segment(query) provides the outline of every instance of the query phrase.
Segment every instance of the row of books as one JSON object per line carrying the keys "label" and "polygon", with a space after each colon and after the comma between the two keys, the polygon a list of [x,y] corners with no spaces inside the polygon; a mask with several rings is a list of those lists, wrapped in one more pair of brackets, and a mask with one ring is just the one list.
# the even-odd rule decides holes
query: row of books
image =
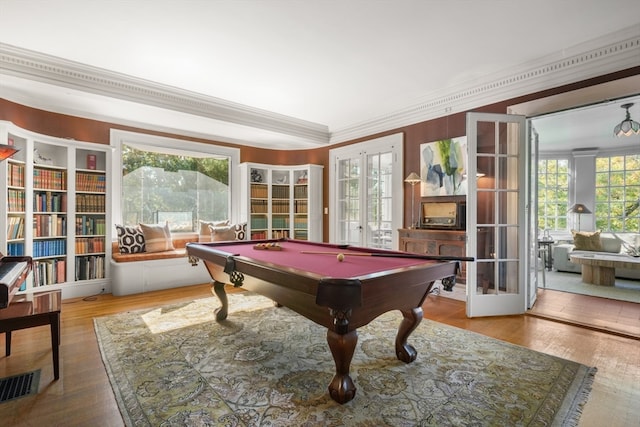
{"label": "row of books", "polygon": [[25,168],[24,164],[8,163],[8,186],[21,187],[25,187],[25,179],[24,181],[25,173]]}
{"label": "row of books", "polygon": [[62,259],[56,259],[54,260],[46,260],[34,261],[33,266],[33,286],[36,287],[60,283],[64,283],[66,280],[66,260]]}
{"label": "row of books", "polygon": [[307,198],[308,196],[308,187],[305,185],[296,185],[294,188],[294,198],[298,199]]}
{"label": "row of books", "polygon": [[294,200],[294,212],[297,213],[308,213],[308,201],[306,200]]}
{"label": "row of books", "polygon": [[289,228],[289,218],[287,217],[273,217],[272,220],[272,228]]}
{"label": "row of books", "polygon": [[289,194],[289,186],[283,185],[273,185],[272,188],[272,198],[282,198],[287,199],[290,197]]}
{"label": "row of books", "polygon": [[294,238],[300,240],[308,240],[308,234],[306,230],[295,230],[294,233]]}
{"label": "row of books", "polygon": [[265,231],[255,231],[257,232],[252,231],[251,234],[251,239],[254,240],[259,240],[266,239],[267,237],[267,232]]}
{"label": "row of books", "polygon": [[25,246],[24,242],[8,242],[7,245],[7,251],[8,255],[13,256],[24,256],[25,254]]}
{"label": "row of books", "polygon": [[268,222],[266,217],[251,217],[251,229],[266,229],[268,226]]}
{"label": "row of books", "polygon": [[75,269],[75,281],[83,280],[100,279],[105,277],[105,256],[83,256],[76,258]]}
{"label": "row of books", "polygon": [[75,235],[106,235],[106,223],[104,218],[96,218],[86,215],[76,216],[75,225]]}
{"label": "row of books", "polygon": [[59,236],[61,237],[66,235],[67,230],[66,226],[67,222],[66,215],[51,214],[49,215],[34,215],[33,220],[33,229],[34,237],[50,237]]}
{"label": "row of books", "polygon": [[294,229],[307,229],[307,225],[308,225],[306,218],[294,218]]}
{"label": "row of books", "polygon": [[61,256],[66,254],[66,239],[51,239],[49,240],[39,240],[33,242],[33,252],[32,257],[35,258],[48,257]]}
{"label": "row of books", "polygon": [[7,236],[8,240],[20,239],[24,238],[24,218],[15,216],[8,217]]}
{"label": "row of books", "polygon": [[76,172],[76,191],[97,192],[106,192],[106,178],[104,174],[87,173],[81,172]]}
{"label": "row of books", "polygon": [[290,211],[289,200],[272,200],[272,213],[287,213]]}
{"label": "row of books", "polygon": [[66,212],[67,200],[67,193],[59,193],[48,191],[44,192],[36,192],[34,195],[34,205],[33,207],[35,212]]}
{"label": "row of books", "polygon": [[76,212],[105,212],[106,208],[106,196],[101,194],[76,194]]}
{"label": "row of books", "polygon": [[105,242],[104,237],[85,237],[81,238],[76,238],[75,243],[75,249],[77,255],[94,253],[101,253],[105,251]]}
{"label": "row of books", "polygon": [[264,184],[251,184],[251,188],[250,192],[252,198],[268,198],[268,186]]}
{"label": "row of books", "polygon": [[25,200],[25,194],[24,190],[8,189],[8,212],[24,212],[26,207]]}
{"label": "row of books", "polygon": [[34,168],[34,188],[56,190],[67,190],[67,172],[63,170],[57,170]]}
{"label": "row of books", "polygon": [[266,200],[251,200],[251,213],[267,213],[268,211],[268,201]]}

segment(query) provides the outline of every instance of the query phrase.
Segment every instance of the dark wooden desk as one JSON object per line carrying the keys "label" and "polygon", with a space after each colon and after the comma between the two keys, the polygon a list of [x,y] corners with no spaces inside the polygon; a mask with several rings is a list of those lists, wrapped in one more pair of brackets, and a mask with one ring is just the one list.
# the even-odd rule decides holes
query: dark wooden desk
{"label": "dark wooden desk", "polygon": [[0,333],[6,333],[6,357],[10,356],[11,350],[11,335],[12,331],[50,324],[54,374],[54,380],[59,379],[59,356],[60,334],[61,294],[60,290],[44,291],[31,294],[19,295],[13,298],[12,302],[7,308],[0,310]]}

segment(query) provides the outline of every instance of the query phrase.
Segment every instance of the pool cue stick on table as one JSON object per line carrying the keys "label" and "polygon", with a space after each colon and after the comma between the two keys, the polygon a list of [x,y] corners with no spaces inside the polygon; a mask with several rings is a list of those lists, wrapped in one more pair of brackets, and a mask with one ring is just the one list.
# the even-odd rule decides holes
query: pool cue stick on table
{"label": "pool cue stick on table", "polygon": [[451,261],[475,261],[474,257],[460,257],[450,256],[430,255],[426,255],[406,253],[386,253],[382,252],[378,253],[342,252],[316,251],[300,251],[304,254],[334,255],[335,256],[341,253],[345,256],[359,256],[382,257],[409,258],[430,260]]}

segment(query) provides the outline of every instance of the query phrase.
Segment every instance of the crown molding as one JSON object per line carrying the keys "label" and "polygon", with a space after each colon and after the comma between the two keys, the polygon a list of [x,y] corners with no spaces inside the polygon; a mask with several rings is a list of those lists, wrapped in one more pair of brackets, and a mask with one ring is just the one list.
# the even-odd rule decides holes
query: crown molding
{"label": "crown molding", "polygon": [[397,129],[409,125],[461,112],[540,91],[634,67],[640,66],[640,24],[537,60],[488,77],[427,94],[421,97],[418,103],[360,123],[330,131],[326,125],[314,123],[173,87],[40,53],[0,43],[0,73],[17,77],[188,114],[280,134],[307,141],[316,146],[339,143]]}
{"label": "crown molding", "polygon": [[244,126],[256,128],[301,138],[319,144],[329,144],[329,131],[327,126],[217,98],[173,87],[44,54],[6,44],[0,42],[0,73],[100,95],[171,110]]}
{"label": "crown molding", "polygon": [[332,144],[343,142],[387,131],[488,105],[502,101],[638,66],[640,66],[640,25],[636,25],[557,53],[489,77],[483,82],[476,81],[424,95],[421,102],[374,119],[333,131],[330,140]]}

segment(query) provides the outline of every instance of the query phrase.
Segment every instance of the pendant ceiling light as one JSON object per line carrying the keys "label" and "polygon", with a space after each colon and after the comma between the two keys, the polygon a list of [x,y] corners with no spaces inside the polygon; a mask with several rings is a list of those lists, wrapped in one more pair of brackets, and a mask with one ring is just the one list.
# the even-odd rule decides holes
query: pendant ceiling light
{"label": "pendant ceiling light", "polygon": [[615,126],[614,131],[615,136],[621,137],[622,136],[629,136],[640,133],[640,123],[637,122],[631,119],[629,111],[629,108],[633,106],[633,103],[622,104],[620,107],[626,109],[626,117],[622,122]]}

